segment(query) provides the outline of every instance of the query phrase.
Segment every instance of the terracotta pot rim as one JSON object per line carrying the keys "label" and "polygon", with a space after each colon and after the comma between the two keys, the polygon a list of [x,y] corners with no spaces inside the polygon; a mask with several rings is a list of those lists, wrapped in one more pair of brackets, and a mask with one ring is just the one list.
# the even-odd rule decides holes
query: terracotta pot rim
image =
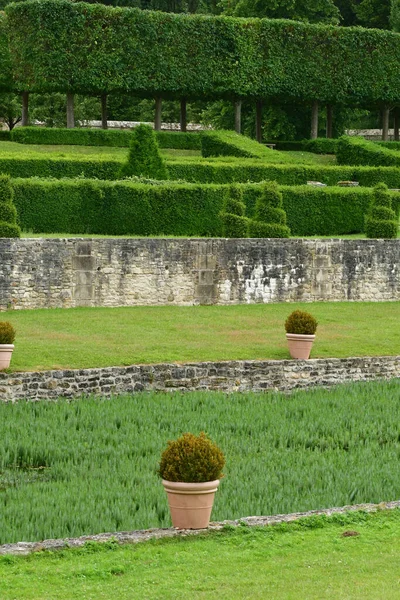
{"label": "terracotta pot rim", "polygon": [[286,333],[286,339],[301,340],[303,339],[308,341],[312,341],[316,338],[315,334],[300,334]]}
{"label": "terracotta pot rim", "polygon": [[219,485],[220,481],[219,479],[211,481],[198,483],[174,482],[162,479],[162,483],[165,489],[172,492],[186,494],[205,494],[216,491]]}
{"label": "terracotta pot rim", "polygon": [[13,351],[14,349],[14,344],[0,344],[0,351]]}

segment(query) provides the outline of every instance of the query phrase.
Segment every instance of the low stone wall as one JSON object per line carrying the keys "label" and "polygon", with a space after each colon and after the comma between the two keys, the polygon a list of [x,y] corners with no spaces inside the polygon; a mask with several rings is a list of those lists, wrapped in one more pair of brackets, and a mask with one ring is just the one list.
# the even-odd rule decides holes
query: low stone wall
{"label": "low stone wall", "polygon": [[0,239],[0,310],[11,309],[87,306],[103,306],[225,304],[312,301],[387,301],[400,300],[400,240],[209,239],[74,239]]}
{"label": "low stone wall", "polygon": [[35,400],[77,397],[90,394],[106,396],[143,391],[180,391],[213,390],[227,392],[233,392],[278,390],[282,391],[317,386],[330,386],[344,382],[373,380],[380,378],[400,378],[400,356],[394,357],[371,357],[340,359],[314,359],[306,361],[287,360],[279,361],[239,361],[192,363],[180,365],[174,364],[140,365],[125,367],[112,367],[99,369],[57,370],[40,372],[0,373],[0,398],[5,401],[15,401],[21,399]]}

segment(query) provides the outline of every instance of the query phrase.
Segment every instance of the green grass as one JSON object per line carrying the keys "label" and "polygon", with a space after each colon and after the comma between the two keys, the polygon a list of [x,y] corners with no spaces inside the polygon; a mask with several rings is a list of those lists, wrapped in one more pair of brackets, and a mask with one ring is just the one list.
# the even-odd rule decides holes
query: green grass
{"label": "green grass", "polygon": [[166,497],[156,472],[158,461],[167,441],[187,431],[198,433],[204,429],[226,454],[225,476],[216,495],[213,518],[217,520],[300,511],[365,502],[378,502],[398,499],[400,487],[400,442],[398,425],[400,421],[399,380],[393,380],[290,393],[225,394],[205,392],[181,394],[136,394],[107,399],[78,399],[73,401],[0,403],[0,543],[68,537],[107,531],[121,531],[171,525]]}
{"label": "green grass", "polygon": [[2,320],[9,320],[17,330],[16,346],[12,362],[12,370],[40,370],[54,368],[81,368],[126,365],[142,363],[208,361],[250,359],[289,359],[283,324],[289,313],[296,309],[310,310],[319,322],[316,341],[312,353],[312,358],[390,355],[400,355],[399,318],[399,302],[375,303],[323,302],[312,304],[288,303],[223,306],[201,306],[179,307],[175,306],[145,307],[50,309],[8,311],[2,315]]}
{"label": "green grass", "polygon": [[[187,598],[241,600],[245,599],[306,600],[397,600],[399,596],[398,559],[400,548],[400,511],[395,509],[371,514],[359,513],[304,519],[296,523],[265,528],[241,528],[192,537],[148,542],[132,546],[118,546],[111,541],[103,545],[88,542],[83,548],[51,553],[39,553],[26,557],[0,556],[0,595],[3,600],[41,600],[49,598],[53,600],[97,600],[115,598],[120,600],[153,599],[177,600]],[[360,535],[347,537],[342,535],[347,531],[354,531]]]}

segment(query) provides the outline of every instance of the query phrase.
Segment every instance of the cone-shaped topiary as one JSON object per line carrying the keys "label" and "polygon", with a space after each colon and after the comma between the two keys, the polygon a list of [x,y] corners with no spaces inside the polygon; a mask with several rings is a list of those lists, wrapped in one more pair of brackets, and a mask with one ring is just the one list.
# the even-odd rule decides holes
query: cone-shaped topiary
{"label": "cone-shaped topiary", "polygon": [[365,218],[365,231],[367,238],[382,238],[389,239],[397,237],[398,227],[398,220],[395,212],[391,209],[392,201],[387,185],[383,183],[379,183],[374,188],[374,193],[371,206]]}
{"label": "cone-shaped topiary", "polygon": [[249,221],[244,215],[245,213],[245,205],[243,201],[243,192],[241,187],[236,184],[231,184],[225,192],[224,210],[220,214],[222,221],[223,236],[229,238],[243,238],[247,236]]}
{"label": "cone-shaped topiary", "polygon": [[5,238],[13,238],[20,237],[21,233],[20,229],[16,222],[17,213],[13,201],[13,191],[10,180],[10,175],[0,175],[0,237]]}
{"label": "cone-shaped topiary", "polygon": [[173,482],[194,483],[198,483],[212,481],[219,479],[223,476],[222,471],[225,463],[225,459],[221,450],[206,436],[203,431],[197,436],[191,433],[186,433],[175,441],[168,441],[168,445],[162,454],[158,472],[162,479]]}
{"label": "cone-shaped topiary", "polygon": [[141,124],[133,130],[129,150],[128,160],[122,167],[119,174],[120,177],[140,176],[152,179],[165,180],[169,178],[168,172],[160,153],[155,132],[149,125]]}
{"label": "cone-shaped topiary", "polygon": [[254,219],[250,221],[249,228],[249,236],[256,238],[288,238],[290,235],[290,230],[286,224],[286,214],[283,208],[282,195],[275,180],[264,183],[261,194],[256,203]]}

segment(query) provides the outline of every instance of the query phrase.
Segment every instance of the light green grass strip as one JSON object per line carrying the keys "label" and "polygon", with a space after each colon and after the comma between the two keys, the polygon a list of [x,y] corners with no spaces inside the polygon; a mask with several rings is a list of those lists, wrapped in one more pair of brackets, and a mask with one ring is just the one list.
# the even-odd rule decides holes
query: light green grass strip
{"label": "light green grass strip", "polygon": [[323,302],[317,303],[291,303],[221,306],[201,306],[179,307],[175,306],[145,307],[52,309],[10,311],[2,314],[2,320],[8,320],[16,327],[17,334],[12,362],[12,371],[120,366],[142,363],[216,361],[222,360],[289,359],[284,327],[285,320],[292,310],[301,309],[312,313],[319,323],[311,358],[393,355],[400,355],[399,319],[400,302],[353,303],[347,302]]}
{"label": "light green grass strip", "polygon": [[[368,515],[361,513],[336,517],[305,520],[301,523],[259,529],[245,528],[202,536],[152,542],[131,546],[119,547],[112,543],[102,546],[90,543],[82,549],[64,551],[54,554],[37,554],[26,558],[0,557],[0,595],[3,600],[41,600],[49,598],[56,600],[88,599],[97,600],[130,600],[155,599],[176,600],[189,598],[239,600],[247,599],[306,600],[399,600],[398,559],[400,548],[400,510],[392,510]],[[348,530],[359,535],[347,537],[342,535]]]}

